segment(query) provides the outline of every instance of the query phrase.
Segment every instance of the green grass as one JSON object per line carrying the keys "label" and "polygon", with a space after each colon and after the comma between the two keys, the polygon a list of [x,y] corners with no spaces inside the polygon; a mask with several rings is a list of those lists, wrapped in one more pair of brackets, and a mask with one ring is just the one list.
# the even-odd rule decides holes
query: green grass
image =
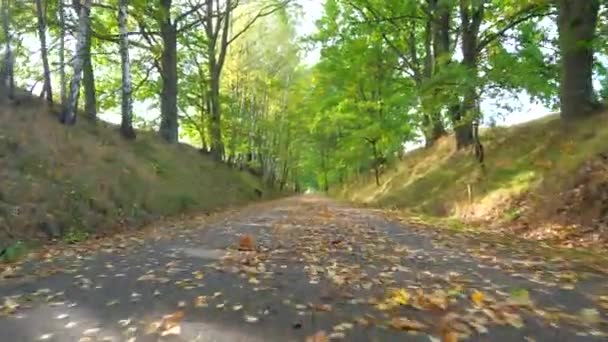
{"label": "green grass", "polygon": [[524,213],[517,206],[518,200],[524,198],[531,204],[530,210],[539,209],[550,200],[555,200],[559,192],[568,188],[575,172],[585,162],[608,150],[608,114],[603,114],[567,127],[561,123],[558,116],[554,115],[516,126],[487,129],[481,134],[486,154],[486,169],[484,174],[470,153],[455,151],[453,137],[446,137],[431,148],[412,151],[397,165],[382,175],[382,185],[376,186],[372,177],[361,179],[337,191],[334,195],[349,200],[389,208],[406,209],[410,212],[428,216],[464,220],[484,220],[513,221]]}
{"label": "green grass", "polygon": [[75,242],[97,235],[109,234],[123,229],[137,227],[159,218],[194,211],[208,212],[257,200],[256,188],[270,194],[257,178],[250,174],[215,162],[192,147],[184,144],[168,145],[152,132],[138,132],[137,141],[127,141],[121,138],[116,126],[102,122],[92,123],[81,117],[73,128],[60,125],[53,114],[37,99],[28,99],[16,107],[0,106],[0,224],[6,225],[0,231],[0,250],[18,240],[27,241],[45,236],[38,227],[51,219],[62,231],[64,241]]}

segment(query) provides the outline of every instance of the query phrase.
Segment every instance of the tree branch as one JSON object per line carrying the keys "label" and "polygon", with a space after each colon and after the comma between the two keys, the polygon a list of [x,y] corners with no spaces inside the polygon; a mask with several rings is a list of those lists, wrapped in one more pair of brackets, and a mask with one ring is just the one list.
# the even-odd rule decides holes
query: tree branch
{"label": "tree branch", "polygon": [[229,45],[238,38],[244,33],[259,19],[266,16],[270,15],[287,6],[293,0],[283,0],[279,4],[271,6],[267,6],[259,11],[254,18],[251,19],[244,27],[244,28],[227,41],[227,45]]}
{"label": "tree branch", "polygon": [[[505,20],[502,22],[508,22],[504,27],[496,32],[490,33],[486,33],[489,29],[484,32],[483,37],[480,41],[477,48],[478,52],[479,52],[492,42],[500,37],[504,36],[507,31],[526,21],[535,18],[539,18],[556,13],[553,11],[542,11],[543,7],[540,7],[536,5],[532,5],[525,8],[516,14],[509,20]],[[518,19],[517,17],[521,15],[524,15]],[[522,14],[529,13],[526,15]]]}

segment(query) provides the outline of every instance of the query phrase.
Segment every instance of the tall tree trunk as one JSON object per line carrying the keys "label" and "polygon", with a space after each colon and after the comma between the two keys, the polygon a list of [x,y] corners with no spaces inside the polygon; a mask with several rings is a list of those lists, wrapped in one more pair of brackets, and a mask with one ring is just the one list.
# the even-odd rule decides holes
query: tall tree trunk
{"label": "tall tree trunk", "polygon": [[59,63],[60,85],[60,100],[63,106],[66,104],[66,84],[65,61],[65,16],[63,0],[59,0],[59,10],[60,30],[59,53]]}
{"label": "tall tree trunk", "polygon": [[601,107],[595,97],[592,84],[593,62],[593,48],[591,44],[594,38],[597,24],[599,7],[599,0],[559,0],[559,10],[558,21],[559,41],[562,57],[562,78],[560,90],[561,119],[570,120],[587,117]]}
{"label": "tall tree trunk", "polygon": [[[82,79],[84,91],[85,99],[84,112],[85,110],[86,117],[94,121],[97,117],[97,109],[96,96],[94,72],[92,62],[91,46],[92,44],[92,32],[90,14],[90,8],[86,10],[86,14],[88,23],[86,32],[84,50],[82,58],[83,60],[83,74]],[[80,12],[82,6],[79,1],[75,1],[74,4],[77,12]]]}
{"label": "tall tree trunk", "polygon": [[47,27],[46,10],[46,6],[43,10],[42,0],[36,0],[36,4],[38,27],[38,33],[40,41],[41,52],[41,56],[43,64],[44,76],[44,91],[47,100],[51,103],[53,102],[51,79],[50,67],[49,67],[47,46],[46,41],[46,31]]}
{"label": "tall tree trunk", "polygon": [[463,57],[461,64],[466,68],[468,75],[466,82],[462,101],[457,111],[452,111],[457,149],[462,149],[473,145],[474,141],[472,124],[479,114],[476,110],[477,108],[477,83],[479,44],[478,40],[479,30],[484,17],[484,1],[478,2],[472,7],[471,2],[467,0],[461,0],[459,8],[461,23],[461,33],[462,39],[461,46]]}
{"label": "tall tree trunk", "polygon": [[[92,39],[91,28],[89,23],[86,34],[83,58],[83,82],[85,102],[84,106],[84,110],[87,117],[92,120],[96,120],[97,116],[97,104],[96,97],[95,80],[92,59],[91,49]],[[87,17],[89,17],[89,11],[87,11]]]}
{"label": "tall tree trunk", "polygon": [[463,58],[462,64],[466,67],[471,76],[470,84],[466,84],[462,101],[458,109],[451,114],[455,115],[454,125],[457,149],[463,149],[473,145],[475,141],[473,133],[473,122],[479,118],[480,113],[477,112],[477,104],[478,98],[476,90],[477,64],[477,56],[475,51],[469,49],[468,45],[463,42],[463,45],[467,45],[466,50],[467,54]]}
{"label": "tall tree trunk", "polygon": [[219,74],[216,72],[212,72],[212,76],[210,82],[210,116],[210,148],[211,156],[217,161],[222,161],[224,154],[224,147],[222,139],[221,126],[221,106],[219,97],[220,95],[220,83]]}
{"label": "tall tree trunk", "polygon": [[210,103],[211,107],[210,114],[210,134],[211,138],[210,145],[210,151],[213,158],[217,161],[222,161],[225,152],[222,140],[221,127],[220,81],[222,71],[229,43],[228,40],[228,32],[230,27],[232,3],[232,0],[226,0],[224,14],[220,10],[220,0],[215,0],[216,10],[216,16],[223,16],[222,20],[217,20],[214,27],[214,22],[212,17],[214,0],[207,0],[207,18],[206,33],[208,40],[210,83]]}
{"label": "tall tree trunk", "polygon": [[77,35],[76,52],[73,61],[73,68],[74,70],[72,79],[70,83],[70,91],[69,91],[67,104],[61,116],[60,121],[67,125],[73,125],[76,120],[76,108],[82,75],[83,59],[85,53],[86,37],[89,24],[88,15],[91,5],[92,0],[84,0],[79,13],[79,25]]}
{"label": "tall tree trunk", "polygon": [[7,95],[9,99],[14,99],[14,56],[12,50],[11,43],[10,20],[10,15],[9,0],[2,0],[2,24],[5,40],[5,51],[4,58],[0,75],[0,80],[3,86],[7,88]]}
{"label": "tall tree trunk", "polygon": [[199,99],[200,103],[199,106],[200,116],[199,129],[198,129],[201,142],[201,147],[203,151],[208,152],[208,146],[206,134],[206,127],[207,123],[206,120],[206,116],[209,115],[209,108],[210,106],[206,95],[204,94],[205,90],[199,95]]}
{"label": "tall tree trunk", "polygon": [[163,48],[161,56],[161,75],[162,81],[161,100],[161,115],[160,134],[163,139],[170,143],[176,143],[178,140],[178,123],[177,102],[178,86],[177,63],[177,34],[176,29],[171,20],[170,12],[172,5],[172,0],[159,0],[160,10],[160,30],[163,43]]}
{"label": "tall tree trunk", "polygon": [[132,101],[132,87],[130,70],[129,47],[127,32],[128,0],[120,0],[118,13],[120,32],[120,48],[122,76],[122,88],[121,115],[121,125],[120,129],[122,136],[128,139],[134,139],[136,135],[132,125],[133,118]]}
{"label": "tall tree trunk", "polygon": [[[450,17],[451,7],[446,1],[435,0],[428,0],[429,9],[431,13],[429,18],[430,30],[429,34],[432,39],[432,60],[430,77],[436,75],[443,68],[450,63],[451,59],[450,45],[451,43],[450,37],[451,21]],[[429,110],[428,116],[429,124],[426,139],[426,146],[429,147],[437,140],[447,133],[443,124],[440,109]],[[437,97],[441,90],[436,87],[433,92]],[[427,48],[427,55],[431,55],[428,50]]]}

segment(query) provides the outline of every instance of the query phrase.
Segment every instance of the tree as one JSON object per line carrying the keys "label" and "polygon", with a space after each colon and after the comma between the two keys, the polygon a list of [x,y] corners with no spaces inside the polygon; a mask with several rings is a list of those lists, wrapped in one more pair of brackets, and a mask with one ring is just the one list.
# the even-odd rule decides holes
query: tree
{"label": "tree", "polygon": [[70,84],[67,104],[61,115],[60,121],[67,125],[71,125],[75,124],[76,118],[78,96],[79,92],[83,69],[84,58],[86,53],[86,39],[89,29],[89,13],[91,6],[92,0],[84,0],[80,7],[79,18],[75,56],[73,62],[73,76]]}
{"label": "tree", "polygon": [[167,142],[174,143],[178,141],[178,123],[177,104],[178,86],[177,63],[177,32],[176,23],[172,22],[171,13],[172,0],[159,0],[159,5],[158,20],[160,28],[160,32],[163,43],[163,48],[161,56],[161,75],[162,79],[161,102],[161,115],[160,134]]}
{"label": "tree", "polygon": [[365,20],[358,25],[365,25],[370,32],[378,31],[387,46],[399,56],[399,63],[393,66],[401,72],[405,73],[411,78],[403,81],[415,83],[421,116],[420,124],[427,146],[431,146],[434,142],[446,133],[441,113],[445,105],[438,106],[433,103],[439,89],[434,86],[432,90],[427,89],[430,82],[451,59],[450,20],[451,5],[446,1],[429,0],[425,2],[417,1],[386,2],[365,0],[348,0],[348,5],[354,8]]}
{"label": "tree", "polygon": [[82,58],[82,68],[83,72],[82,81],[84,89],[85,104],[84,105],[84,111],[87,117],[92,120],[96,120],[97,116],[97,99],[95,85],[95,79],[92,61],[91,44],[92,46],[92,32],[91,17],[90,13],[91,9],[90,6],[87,10],[86,6],[82,6],[80,0],[74,0],[74,7],[79,14],[83,11],[82,7],[85,7],[86,15],[88,24],[84,42]]}
{"label": "tree", "polygon": [[207,40],[207,49],[206,54],[208,61],[209,85],[210,132],[211,138],[210,146],[212,157],[218,161],[224,159],[224,146],[222,141],[221,122],[220,84],[221,80],[221,74],[224,66],[226,55],[229,45],[237,39],[253,26],[257,20],[264,17],[272,14],[289,4],[291,0],[271,1],[270,3],[262,5],[260,9],[252,16],[246,18],[246,22],[241,29],[233,33],[230,37],[230,26],[233,19],[233,13],[238,5],[239,1],[233,2],[230,0],[223,1],[217,0],[207,0],[205,9],[199,12],[199,16],[203,24]]}
{"label": "tree", "polygon": [[42,61],[44,73],[44,93],[48,102],[53,102],[51,79],[51,75],[48,58],[48,53],[46,41],[47,20],[46,16],[47,14],[46,3],[44,9],[42,4],[42,0],[36,0],[36,7],[38,26],[38,32],[40,43],[40,48]]}
{"label": "tree", "polygon": [[[161,80],[160,101],[160,107],[161,111],[159,133],[164,140],[170,143],[176,143],[178,139],[179,122],[178,117],[178,63],[177,40],[179,35],[200,25],[200,19],[188,21],[189,17],[202,7],[204,3],[192,1],[175,3],[171,0],[158,0],[158,2],[137,2],[136,10],[131,13],[138,23],[141,35],[147,44],[147,49],[151,52],[154,59],[153,64],[160,75]],[[155,18],[150,22],[149,18]],[[160,37],[160,41],[156,38]]]}
{"label": "tree", "polygon": [[595,96],[592,83],[594,56],[593,45],[600,7],[599,0],[559,0],[558,4],[559,12],[558,16],[559,44],[561,52],[562,70],[562,79],[560,89],[561,118],[566,121],[587,117],[599,109],[600,105]]}
{"label": "tree", "polygon": [[65,61],[65,29],[66,25],[65,21],[64,0],[58,0],[59,33],[59,63],[60,87],[60,100],[63,106],[66,104],[66,84]]}
{"label": "tree", "polygon": [[120,49],[121,61],[122,81],[121,94],[122,92],[121,109],[121,124],[120,131],[124,138],[131,139],[135,139],[135,132],[132,123],[133,119],[132,98],[132,89],[130,69],[128,32],[127,28],[128,8],[128,0],[120,0],[118,13],[120,32]]}
{"label": "tree", "polygon": [[4,57],[2,65],[2,69],[0,72],[0,79],[2,86],[6,88],[7,92],[7,96],[10,100],[14,98],[14,57],[11,45],[11,38],[12,36],[10,28],[10,9],[8,0],[2,0],[2,25],[4,37],[5,49]]}

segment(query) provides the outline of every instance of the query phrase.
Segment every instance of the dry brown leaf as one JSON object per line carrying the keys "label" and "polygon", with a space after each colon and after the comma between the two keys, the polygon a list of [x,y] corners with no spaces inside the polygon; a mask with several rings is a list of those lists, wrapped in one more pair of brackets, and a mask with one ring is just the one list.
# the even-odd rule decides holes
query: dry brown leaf
{"label": "dry brown leaf", "polygon": [[173,314],[167,315],[163,317],[163,326],[167,327],[177,325],[183,319],[185,315],[184,311],[179,310],[179,311],[174,312]]}
{"label": "dry brown leaf", "polygon": [[327,304],[316,304],[318,305],[313,305],[313,309],[317,311],[329,312],[333,309],[331,305]]}
{"label": "dry brown leaf", "polygon": [[401,330],[417,330],[415,331],[427,329],[426,325],[418,321],[409,319],[404,317],[397,317],[392,319],[389,323],[390,326],[396,329]]}
{"label": "dry brown leaf", "polygon": [[246,235],[242,235],[239,239],[239,246],[238,250],[243,251],[253,251],[255,246],[254,240],[252,236],[248,234],[244,234]]}
{"label": "dry brown leaf", "polygon": [[311,336],[309,336],[306,338],[306,342],[328,342],[329,340],[325,331],[318,331],[318,332]]}
{"label": "dry brown leaf", "polygon": [[442,342],[458,342],[458,335],[456,332],[452,331],[447,331],[449,332],[444,332],[442,335]]}

